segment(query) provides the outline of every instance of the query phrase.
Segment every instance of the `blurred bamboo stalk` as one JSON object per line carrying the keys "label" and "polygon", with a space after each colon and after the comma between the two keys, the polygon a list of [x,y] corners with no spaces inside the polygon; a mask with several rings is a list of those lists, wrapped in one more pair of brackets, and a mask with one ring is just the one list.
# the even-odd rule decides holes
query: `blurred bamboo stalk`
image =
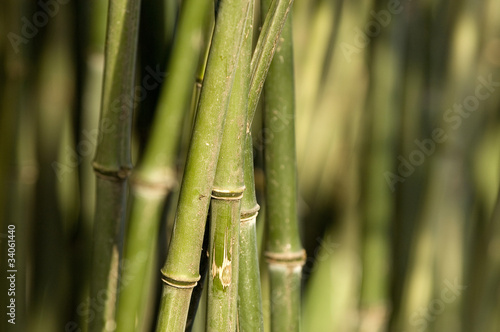
{"label": "blurred bamboo stalk", "polygon": [[123,260],[129,264],[124,270],[122,278],[126,284],[122,283],[120,303],[118,309],[117,326],[120,331],[136,331],[144,319],[149,286],[146,277],[153,267],[157,244],[156,240],[163,208],[168,194],[176,184],[176,169],[177,155],[183,120],[189,104],[195,74],[201,51],[203,31],[210,29],[207,25],[210,3],[206,1],[190,0],[183,3],[179,20],[178,32],[167,69],[168,77],[163,86],[149,142],[146,146],[143,158],[132,175],[132,206]]}
{"label": "blurred bamboo stalk", "polygon": [[[422,67],[425,57],[422,39],[413,33],[412,27],[423,23],[424,4],[413,3],[403,8],[403,12],[395,21],[397,32],[394,38],[394,46],[397,50],[397,74],[395,83],[394,96],[396,105],[401,111],[396,119],[396,135],[399,139],[396,144],[395,155],[407,156],[412,151],[414,138],[419,136],[421,98],[423,94],[422,77],[426,72]],[[415,238],[414,234],[417,232],[423,187],[422,170],[418,170],[401,183],[397,183],[394,188],[394,218],[391,227],[395,236],[391,242],[392,266],[390,278],[391,285],[390,289],[391,311],[388,326],[389,331],[399,331],[408,326],[409,313],[407,300],[411,261]],[[428,295],[426,285],[421,285],[417,295],[419,303],[425,303]],[[400,159],[394,159],[392,169],[399,169]],[[424,275],[427,271],[421,270]],[[422,247],[426,248],[425,242]],[[425,268],[425,264],[420,265]]]}
{"label": "blurred bamboo stalk", "polygon": [[[497,331],[500,327],[498,316],[500,305],[498,294],[500,287],[500,262],[497,247],[500,236],[500,190],[492,185],[498,184],[500,160],[498,128],[499,122],[498,106],[500,102],[500,95],[496,89],[486,100],[482,100],[478,110],[465,121],[473,123],[474,128],[470,129],[470,135],[473,139],[464,138],[467,144],[471,162],[467,163],[473,176],[473,184],[472,193],[475,203],[465,226],[465,241],[468,249],[464,256],[464,279],[463,284],[467,286],[463,294],[460,323],[463,331]],[[456,57],[453,65],[460,74],[471,74],[470,82],[477,83],[477,78],[471,76],[476,73],[497,81],[500,74],[499,40],[498,36],[500,3],[490,0],[477,2],[467,1],[458,23],[462,27],[456,33],[454,40]],[[471,30],[476,32],[475,39],[478,49],[471,50],[465,37]],[[477,62],[477,69],[475,73],[470,73],[464,69],[471,67],[463,63],[468,60]],[[452,81],[461,83],[464,79],[456,76]]]}
{"label": "blurred bamboo stalk", "polygon": [[89,322],[89,331],[103,331],[116,329],[115,314],[118,292],[119,268],[122,256],[123,232],[127,202],[127,179],[132,168],[130,152],[131,129],[133,108],[134,77],[136,60],[139,17],[140,0],[111,0],[109,6],[102,104],[99,125],[99,139],[93,164],[96,175],[96,201],[93,236],[94,240],[92,251],[92,273],[90,287],[90,300],[101,298],[104,307]]}
{"label": "blurred bamboo stalk", "polygon": [[[4,295],[0,297],[0,305],[5,309],[3,318],[0,323],[0,330],[7,331],[27,330],[33,320],[29,311],[29,307],[32,296],[28,290],[32,281],[28,273],[30,257],[32,233],[28,230],[32,228],[35,191],[35,184],[38,178],[39,169],[36,160],[36,128],[33,111],[35,103],[33,96],[34,84],[31,78],[36,67],[31,63],[32,49],[29,45],[16,45],[21,48],[16,50],[15,45],[10,42],[10,38],[3,38],[0,44],[0,84],[1,88],[0,97],[0,141],[9,143],[0,144],[0,252],[0,285],[5,291]],[[0,32],[4,36],[21,30],[21,25],[17,19],[26,11],[26,1],[6,1],[0,15]],[[10,291],[12,279],[8,279],[10,275],[7,270],[17,270],[15,282],[15,324],[11,324],[12,320],[8,306],[12,306],[7,295]],[[15,255],[9,255],[9,240],[15,244]]]}
{"label": "blurred bamboo stalk", "polygon": [[[397,51],[391,31],[383,31],[370,45],[369,55],[370,67],[369,87],[366,103],[366,111],[363,116],[363,144],[360,154],[360,182],[361,240],[360,244],[363,269],[362,280],[360,292],[360,326],[359,331],[383,331],[386,326],[390,310],[389,293],[389,273],[391,266],[390,246],[391,240],[389,231],[393,216],[393,192],[386,178],[386,174],[393,173],[393,165],[396,136],[395,120],[397,117],[398,109],[394,98],[386,98],[394,95],[397,73],[393,64],[397,62]],[[379,13],[386,13],[386,3],[382,1],[376,1],[374,10]]]}
{"label": "blurred bamboo stalk", "polygon": [[[45,29],[40,29],[35,37],[30,42],[34,52],[32,60],[37,69],[32,72],[35,84],[33,91],[36,101],[30,108],[35,110],[37,157],[39,165],[39,178],[36,184],[37,192],[35,213],[37,221],[31,229],[34,252],[32,263],[33,283],[29,289],[33,291],[30,309],[30,325],[27,329],[33,331],[41,331],[45,329],[55,329],[58,324],[68,316],[70,308],[71,292],[68,276],[71,232],[76,222],[77,215],[76,211],[78,195],[75,190],[79,157],[62,150],[69,136],[71,119],[69,111],[73,105],[74,85],[73,63],[71,59],[71,34],[70,7],[60,6],[60,14],[54,17]],[[68,157],[73,159],[73,163],[62,167],[56,162]],[[39,6],[31,9],[41,10]]]}
{"label": "blurred bamboo stalk", "polygon": [[[299,223],[297,213],[297,180],[294,117],[295,119],[292,31],[291,17],[288,17],[283,29],[276,55],[271,64],[264,88],[264,127],[269,129],[276,128],[267,138],[264,148],[266,185],[266,222],[268,233],[267,249],[265,255],[269,265],[271,284],[271,331],[300,331],[301,281],[302,266],[305,261],[305,252],[302,247],[299,235]],[[262,8],[268,8],[269,2],[264,1]],[[277,127],[278,120],[282,126]]]}
{"label": "blurred bamboo stalk", "polygon": [[[297,71],[297,142],[300,146],[298,160],[302,203],[300,207],[308,226],[303,228],[304,242],[309,256],[303,270],[306,287],[303,310],[304,330],[322,330],[359,331],[359,306],[361,269],[360,260],[360,232],[361,212],[359,207],[360,187],[359,171],[362,160],[361,147],[363,132],[364,113],[367,105],[368,47],[376,38],[361,41],[356,32],[364,26],[372,8],[372,1],[353,2],[334,3],[320,2],[312,21],[312,30],[307,44],[296,51],[301,52],[305,62],[302,69]],[[325,36],[324,27],[330,24],[337,26],[338,31]],[[351,54],[344,52],[345,44],[356,45],[356,52]],[[333,50],[324,46],[327,37],[332,44]],[[318,86],[319,91],[312,91],[311,85]],[[323,50],[326,54],[317,54],[314,50]],[[328,298],[322,294],[335,294]],[[325,12],[328,7],[331,13]]]}
{"label": "blurred bamboo stalk", "polygon": [[136,84],[141,84],[141,89],[140,98],[137,103],[136,116],[134,117],[133,130],[133,139],[134,137],[132,152],[134,164],[137,164],[141,159],[148,143],[154,123],[154,119],[158,111],[158,104],[161,97],[161,87],[164,83],[166,79],[165,74],[172,55],[175,33],[174,28],[179,25],[180,7],[180,2],[175,0],[150,0],[141,4],[140,24],[139,28],[138,73],[139,79]]}

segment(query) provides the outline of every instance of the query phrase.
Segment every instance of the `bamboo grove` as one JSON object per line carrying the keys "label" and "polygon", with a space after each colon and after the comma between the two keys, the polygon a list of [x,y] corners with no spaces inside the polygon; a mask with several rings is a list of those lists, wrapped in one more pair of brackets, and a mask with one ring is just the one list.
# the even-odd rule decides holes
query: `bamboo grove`
{"label": "bamboo grove", "polygon": [[0,331],[69,332],[271,331],[414,332],[420,331],[495,332],[500,330],[500,20],[499,0],[358,0],[37,0],[4,0],[0,6],[0,280]]}

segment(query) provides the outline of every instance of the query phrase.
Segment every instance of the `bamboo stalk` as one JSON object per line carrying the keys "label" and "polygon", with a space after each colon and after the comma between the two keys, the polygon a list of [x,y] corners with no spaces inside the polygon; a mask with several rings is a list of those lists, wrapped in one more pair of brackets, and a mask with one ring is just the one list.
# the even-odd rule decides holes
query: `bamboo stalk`
{"label": "bamboo stalk", "polygon": [[251,0],[244,33],[244,38],[229,104],[212,194],[210,222],[210,256],[208,275],[208,294],[206,331],[236,331],[237,315],[238,282],[239,260],[239,229],[241,200],[244,190],[243,155],[247,118],[247,108],[252,46],[253,1]]}
{"label": "bamboo stalk", "polygon": [[[268,234],[267,250],[265,254],[269,266],[271,285],[271,331],[300,331],[300,290],[302,266],[305,260],[305,252],[302,247],[299,235],[297,211],[297,193],[294,115],[294,85],[291,17],[284,26],[276,56],[271,64],[264,88],[264,126],[269,129],[280,128],[273,131],[272,136],[268,137],[264,146],[267,208],[266,213],[266,222]],[[267,8],[265,0],[262,8]]]}
{"label": "bamboo stalk", "polygon": [[185,329],[191,294],[199,279],[199,264],[204,231],[216,169],[222,136],[222,131],[234,78],[234,74],[240,51],[244,25],[248,14],[249,0],[222,0],[220,4],[206,70],[204,83],[201,93],[199,105],[182,183],[175,221],[168,254],[162,273],[164,282],[157,331],[181,331]]}
{"label": "bamboo stalk", "polygon": [[168,75],[161,94],[158,106],[158,112],[154,121],[150,140],[146,146],[144,157],[132,177],[132,207],[129,227],[124,255],[125,261],[131,263],[123,272],[123,285],[118,310],[117,321],[118,331],[136,331],[142,324],[146,308],[144,304],[148,293],[148,286],[143,286],[147,281],[146,277],[153,266],[157,243],[157,235],[159,228],[162,210],[167,196],[176,183],[176,163],[183,119],[189,104],[195,74],[200,56],[202,31],[207,28],[209,2],[202,0],[187,0],[182,5],[177,35],[167,71]]}
{"label": "bamboo stalk", "polygon": [[211,212],[211,231],[210,256],[208,276],[208,295],[206,331],[236,331],[236,325],[238,274],[238,248],[240,201],[243,193],[244,188],[243,186],[230,191],[214,189],[212,193]]}
{"label": "bamboo stalk", "polygon": [[276,46],[293,1],[273,1],[268,7],[262,6],[263,10],[267,8],[267,13],[251,62],[251,77],[248,104],[248,112],[245,149],[244,178],[246,189],[242,199],[240,233],[240,260],[245,263],[240,264],[239,273],[240,277],[238,290],[239,294],[238,309],[238,327],[240,331],[264,331],[264,326],[259,267],[256,228],[256,219],[260,208],[256,201],[253,162],[253,151],[252,138],[250,129],[267,73],[275,52]]}
{"label": "bamboo stalk", "polygon": [[[0,286],[6,291],[0,298],[0,304],[4,310],[4,317],[0,323],[0,331],[26,331],[34,318],[29,316],[28,305],[34,296],[27,291],[31,283],[30,277],[28,273],[30,256],[30,234],[33,227],[33,210],[35,199],[35,185],[37,181],[39,169],[36,160],[36,131],[35,110],[36,100],[32,97],[34,86],[32,78],[36,68],[30,60],[33,51],[25,45],[17,55],[14,47],[8,41],[7,37],[0,44],[0,61],[3,65],[0,71],[0,84],[2,88],[0,94],[0,106],[3,111],[0,115],[0,141],[10,144],[0,144],[0,255]],[[5,2],[0,18],[0,31],[6,35],[8,31],[20,31],[21,25],[17,18],[26,13],[24,1]],[[15,279],[15,313],[14,318],[8,306],[12,307],[10,300],[12,293],[10,289],[12,280],[9,270],[16,270]],[[12,244],[16,245],[13,252],[9,249]]]}
{"label": "bamboo stalk", "polygon": [[[194,120],[195,117],[203,83],[206,65],[210,49],[210,43],[213,32],[215,20],[215,15],[210,15],[210,29],[205,31],[206,34],[203,39],[206,43],[203,48],[204,52],[199,60],[191,104],[191,111],[190,116],[184,124],[184,134],[181,145],[181,149],[182,153],[180,159],[185,161]],[[209,219],[207,216],[207,222],[204,233],[202,249],[202,254],[199,267],[200,275],[200,279],[194,288],[191,296],[185,331],[189,332],[193,329],[197,315],[199,305],[205,290],[205,283],[208,269],[209,259],[209,246],[210,234]],[[200,319],[199,325],[204,327],[205,319]],[[209,11],[214,12],[213,5]],[[203,303],[206,308],[206,301]],[[206,295],[204,298],[206,300]]]}
{"label": "bamboo stalk", "polygon": [[[186,325],[185,332],[191,332],[195,326],[195,322],[197,319],[197,316],[200,316],[198,319],[200,322],[197,327],[204,329],[206,319],[200,318],[201,317],[205,317],[206,311],[205,309],[203,313],[200,310],[200,315],[198,315],[198,308],[201,303],[204,309],[206,308],[206,300],[207,296],[202,297],[204,293],[206,296],[206,289],[205,285],[207,277],[207,274],[209,267],[210,221],[210,219],[208,216],[203,239],[202,252],[199,267],[200,275],[200,279],[195,287],[194,287],[190,301],[189,308]],[[205,300],[205,302],[200,303],[202,299]]]}
{"label": "bamboo stalk", "polygon": [[264,331],[259,262],[259,253],[257,244],[256,221],[260,207],[257,203],[255,191],[253,160],[253,148],[251,132],[247,131],[244,153],[244,183],[246,188],[241,203],[239,249],[238,309],[238,330],[242,332],[247,331]]}
{"label": "bamboo stalk", "polygon": [[[389,228],[392,217],[393,205],[392,193],[388,189],[387,182],[380,175],[387,171],[392,170],[395,146],[395,115],[399,110],[393,98],[385,97],[394,93],[396,78],[395,66],[387,66],[398,61],[392,44],[393,36],[389,34],[381,34],[370,46],[370,56],[374,65],[370,66],[367,99],[361,133],[362,137],[362,150],[360,154],[360,167],[359,171],[360,187],[361,246],[362,276],[359,299],[360,303],[360,331],[371,329],[380,330],[385,326],[388,315],[388,280],[390,268],[390,245]],[[381,10],[385,4],[381,3],[374,10]]]}
{"label": "bamboo stalk", "polygon": [[259,99],[268,71],[270,65],[273,58],[280,35],[284,26],[290,10],[292,8],[293,0],[273,0],[270,4],[267,2],[263,3],[262,8],[263,12],[268,8],[266,16],[257,43],[251,62],[251,77],[249,95],[248,117],[249,119],[247,131],[249,130],[256,110]]}
{"label": "bamboo stalk", "polygon": [[90,301],[100,299],[103,304],[102,310],[98,311],[94,317],[89,317],[89,331],[103,331],[116,329],[115,310],[117,295],[119,269],[122,247],[123,228],[126,211],[127,178],[132,167],[130,155],[130,140],[133,106],[133,94],[140,0],[111,0],[109,6],[102,104],[99,125],[99,138],[93,165],[96,176],[96,201],[93,236],[92,269],[90,288]]}

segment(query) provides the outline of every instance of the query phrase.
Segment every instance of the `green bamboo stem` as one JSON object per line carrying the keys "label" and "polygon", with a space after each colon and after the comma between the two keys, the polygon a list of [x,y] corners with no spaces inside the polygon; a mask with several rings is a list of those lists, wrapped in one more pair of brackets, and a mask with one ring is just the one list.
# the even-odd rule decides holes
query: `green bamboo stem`
{"label": "green bamboo stem", "polygon": [[197,114],[182,183],[173,231],[166,261],[162,271],[164,284],[157,326],[157,331],[181,331],[185,329],[191,294],[199,279],[199,264],[204,231],[216,169],[222,136],[223,127],[241,46],[244,25],[248,14],[249,0],[221,0],[206,71]]}
{"label": "green bamboo stem", "polygon": [[212,194],[210,222],[210,257],[208,273],[208,294],[206,331],[236,331],[237,319],[237,311],[239,256],[239,232],[241,199],[244,191],[243,154],[246,134],[248,95],[252,46],[253,0],[251,0],[245,28],[243,41],[230,99]]}
{"label": "green bamboo stem", "polygon": [[267,13],[251,62],[251,77],[248,104],[247,133],[245,152],[245,184],[247,188],[243,196],[241,211],[240,238],[240,260],[245,263],[240,264],[240,270],[238,312],[238,328],[242,331],[260,331],[264,329],[259,267],[256,228],[255,224],[259,209],[255,195],[254,173],[253,166],[253,151],[251,132],[251,125],[268,70],[274,55],[275,49],[293,1],[284,1],[274,0],[267,7],[263,6],[264,10],[268,8]]}
{"label": "green bamboo stem", "polygon": [[248,117],[250,120],[247,127],[250,128],[258,103],[261,92],[272,60],[283,28],[293,3],[293,0],[272,0],[271,4],[267,1],[262,6],[263,12],[267,12],[257,43],[251,62],[251,77],[248,104]]}
{"label": "green bamboo stem", "polygon": [[208,293],[207,312],[206,331],[236,331],[237,313],[238,261],[238,247],[240,203],[244,187],[230,191],[214,189],[212,193],[211,212],[211,231],[210,256],[208,276]]}
{"label": "green bamboo stem", "polygon": [[102,310],[98,311],[94,317],[89,317],[89,331],[106,331],[115,329],[115,310],[117,295],[119,268],[121,253],[123,228],[126,211],[126,193],[127,179],[132,167],[130,155],[130,138],[132,118],[132,106],[136,52],[140,0],[111,0],[109,6],[102,105],[99,124],[99,140],[93,165],[97,180],[96,185],[97,191],[94,224],[94,236],[90,293],[90,301],[99,299],[103,305]]}
{"label": "green bamboo stem", "polygon": [[[183,124],[180,147],[180,154],[178,158],[181,162],[186,160],[195,119],[201,94],[205,73],[207,63],[211,45],[211,42],[214,30],[215,20],[215,15],[211,14],[214,12],[214,4],[210,1],[209,16],[209,20],[206,24],[203,34],[202,41],[203,44],[201,48],[202,52],[198,60],[198,64],[196,70],[195,78],[191,100],[189,117],[188,115]],[[181,163],[178,167],[182,170],[184,168],[185,164]]]}
{"label": "green bamboo stem", "polygon": [[257,244],[256,221],[259,209],[260,209],[256,199],[255,190],[253,160],[253,148],[251,132],[247,132],[244,153],[244,182],[246,188],[241,203],[239,249],[239,268],[238,291],[238,330],[242,332],[247,331],[256,332],[260,332],[264,330],[260,279],[259,260],[259,253]]}
{"label": "green bamboo stem", "polygon": [[[209,27],[205,32],[203,40],[205,43],[202,49],[204,52],[199,60],[192,100],[190,116],[184,124],[184,136],[181,145],[181,160],[186,160],[186,157],[194,119],[195,117],[203,83],[206,65],[210,49],[210,44],[214,30],[215,16],[211,14]],[[199,267],[200,275],[200,279],[194,288],[191,296],[185,331],[190,332],[194,327],[195,321],[202,296],[206,293],[205,283],[207,275],[209,260],[209,241],[210,235],[209,220],[207,217],[207,222],[203,239],[202,254]],[[212,5],[209,12],[213,13],[215,11]],[[202,320],[204,326],[205,319]]]}
{"label": "green bamboo stem", "polygon": [[[268,137],[267,143],[264,147],[266,187],[266,222],[268,233],[268,238],[266,256],[269,266],[271,285],[271,331],[300,331],[300,291],[302,266],[305,259],[305,253],[302,247],[299,235],[297,211],[297,191],[295,145],[294,110],[294,84],[291,18],[289,18],[284,27],[275,60],[271,64],[264,88],[264,128],[276,128],[276,122],[280,121],[280,130],[274,130],[272,137]],[[265,0],[262,8],[267,8]]]}
{"label": "green bamboo stem", "polygon": [[160,195],[154,195],[154,189],[150,192],[137,188],[133,188],[131,200],[133,202],[126,241],[125,243],[123,265],[120,287],[120,299],[117,310],[117,329],[120,331],[136,331],[141,324],[145,316],[145,300],[148,294],[149,285],[147,277],[150,271],[154,266],[155,252],[157,245],[157,234],[164,200],[164,196]]}
{"label": "green bamboo stem", "polygon": [[[386,323],[388,296],[388,279],[390,268],[390,246],[389,227],[392,217],[393,205],[392,192],[388,190],[386,179],[379,177],[380,174],[392,169],[396,139],[394,121],[398,108],[393,98],[385,97],[394,93],[396,80],[395,67],[389,65],[398,62],[390,39],[395,37],[388,34],[379,36],[376,42],[370,44],[370,51],[373,64],[370,69],[366,104],[363,116],[364,120],[361,132],[364,137],[362,146],[359,175],[360,187],[360,194],[359,199],[361,223],[361,246],[362,276],[359,300],[360,304],[360,327],[369,324],[376,330],[381,330]],[[373,9],[379,11],[382,7]]]}
{"label": "green bamboo stem", "polygon": [[[206,310],[202,314],[201,310],[198,315],[198,308],[200,304],[203,304],[206,309],[206,289],[205,285],[207,277],[209,266],[210,223],[210,219],[208,217],[203,240],[202,251],[199,268],[200,274],[200,279],[194,288],[191,296],[185,331],[186,332],[190,332],[194,329],[204,328],[206,320],[205,318]],[[198,326],[195,326],[195,320],[199,320]],[[199,303],[204,299],[205,303]]]}
{"label": "green bamboo stem", "polygon": [[146,307],[144,303],[149,292],[143,286],[147,281],[146,277],[153,265],[157,243],[157,235],[159,228],[162,210],[169,192],[176,185],[176,161],[183,120],[189,104],[195,74],[200,56],[203,32],[207,25],[210,2],[202,0],[187,0],[182,4],[177,35],[167,71],[168,75],[159,100],[157,115],[153,124],[151,136],[145,150],[144,156],[132,178],[132,208],[124,254],[125,262],[130,263],[123,271],[123,279],[117,316],[118,331],[136,331],[145,316]]}

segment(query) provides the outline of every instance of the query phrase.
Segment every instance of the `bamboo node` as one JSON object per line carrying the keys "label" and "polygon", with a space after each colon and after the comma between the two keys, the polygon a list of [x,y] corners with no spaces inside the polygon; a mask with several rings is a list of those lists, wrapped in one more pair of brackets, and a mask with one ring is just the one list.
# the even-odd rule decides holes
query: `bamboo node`
{"label": "bamboo node", "polygon": [[194,281],[187,281],[177,280],[167,277],[162,271],[161,274],[161,278],[164,283],[170,286],[181,289],[187,289],[194,288],[197,284],[201,277],[202,276],[198,276],[198,278]]}
{"label": "bamboo node", "polygon": [[266,261],[270,264],[277,264],[291,266],[303,266],[306,261],[306,254],[305,250],[302,250],[298,252],[277,253],[275,252],[266,251],[264,255],[265,255]]}
{"label": "bamboo node", "polygon": [[258,213],[259,212],[255,212],[249,215],[243,215],[242,213],[240,220],[241,223],[252,221],[255,221],[257,217]]}
{"label": "bamboo node", "polygon": [[118,169],[109,169],[95,161],[92,164],[94,171],[96,175],[97,176],[104,179],[112,181],[122,181],[128,178],[131,173],[131,168],[125,167],[123,166]]}
{"label": "bamboo node", "polygon": [[244,190],[245,190],[245,186],[231,190],[215,188],[212,189],[212,192],[211,197],[215,199],[222,200],[238,200],[242,199]]}
{"label": "bamboo node", "polygon": [[166,179],[166,177],[163,181],[153,182],[142,179],[137,174],[132,174],[132,175],[130,180],[132,184],[132,188],[135,192],[140,193],[144,195],[151,196],[149,195],[163,197],[171,190],[176,187],[177,183],[174,178]]}
{"label": "bamboo node", "polygon": [[198,77],[197,76],[196,81],[195,83],[197,87],[201,89],[201,87],[202,89],[203,79]]}
{"label": "bamboo node", "polygon": [[240,220],[242,222],[248,221],[250,220],[257,217],[260,207],[257,203],[253,208],[246,210],[241,209]]}

